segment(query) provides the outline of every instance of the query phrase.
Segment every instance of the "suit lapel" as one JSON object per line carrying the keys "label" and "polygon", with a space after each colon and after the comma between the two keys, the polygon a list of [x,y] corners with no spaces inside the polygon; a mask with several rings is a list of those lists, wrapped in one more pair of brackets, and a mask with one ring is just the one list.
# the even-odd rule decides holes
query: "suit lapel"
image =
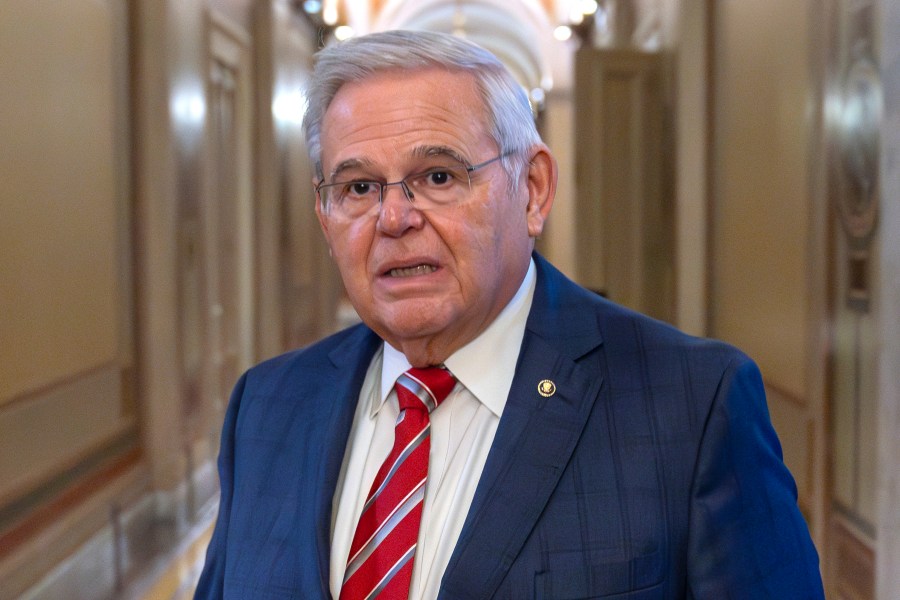
{"label": "suit lapel", "polygon": [[599,346],[600,335],[589,311],[579,310],[577,299],[567,297],[576,287],[536,255],[538,283],[516,372],[507,403],[460,537],[442,581],[442,593],[453,597],[490,598],[500,584],[520,551],[557,484],[576,445],[601,387],[600,372],[576,360]]}
{"label": "suit lapel", "polygon": [[372,357],[382,341],[366,327],[361,327],[328,355],[332,365],[323,365],[323,371],[320,375],[330,381],[332,394],[328,397],[313,399],[325,407],[330,407],[329,417],[321,435],[322,451],[322,463],[315,480],[309,483],[319,490],[314,516],[317,535],[318,567],[322,584],[323,599],[329,597],[332,502],[359,395]]}

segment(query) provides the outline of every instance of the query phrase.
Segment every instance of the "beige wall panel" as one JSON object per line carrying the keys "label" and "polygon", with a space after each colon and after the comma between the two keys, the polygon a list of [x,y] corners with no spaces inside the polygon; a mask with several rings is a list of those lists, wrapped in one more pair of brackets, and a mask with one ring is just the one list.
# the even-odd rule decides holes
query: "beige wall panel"
{"label": "beige wall panel", "polygon": [[877,275],[880,286],[880,301],[878,309],[880,348],[876,358],[878,365],[878,422],[876,432],[879,443],[877,476],[879,507],[877,550],[877,598],[890,598],[900,594],[900,464],[900,337],[900,94],[900,35],[900,4],[894,0],[881,0],[877,3],[881,16],[881,45],[883,89],[886,100],[882,129],[881,198],[881,231],[878,250],[881,258]]}
{"label": "beige wall panel", "polygon": [[334,330],[342,287],[314,213],[313,169],[309,162],[300,124],[305,106],[303,92],[311,67],[315,31],[299,24],[285,2],[271,0],[259,6],[256,31],[256,82],[259,106],[273,109],[257,111],[256,182],[256,216],[257,348],[257,357],[262,358],[282,352],[288,348],[305,345]]}
{"label": "beige wall panel", "polygon": [[673,279],[672,220],[666,154],[666,141],[662,134],[664,105],[661,87],[661,55],[632,50],[589,49],[582,47],[576,55],[576,111],[579,119],[575,142],[578,149],[576,160],[577,214],[576,247],[579,258],[578,281],[587,288],[605,291],[613,301],[663,320],[672,321],[674,283]]}
{"label": "beige wall panel", "polygon": [[752,2],[716,2],[716,126],[714,198],[713,334],[739,345],[758,360],[766,378],[795,397],[805,396],[804,378],[806,333],[808,214],[808,152],[810,124],[807,117],[810,76],[808,70],[808,1],[756,0]]}
{"label": "beige wall panel", "polygon": [[560,166],[556,197],[551,215],[539,243],[539,248],[561,271],[574,278],[577,274],[577,254],[575,246],[576,208],[576,191],[573,165],[575,160],[574,147],[575,129],[578,123],[575,116],[573,96],[570,91],[554,89],[547,94],[545,115],[546,123],[545,141],[551,149]]}
{"label": "beige wall panel", "polygon": [[830,539],[834,549],[832,555],[826,558],[826,570],[832,574],[835,582],[830,598],[842,600],[891,600],[897,596],[893,594],[875,596],[874,585],[875,555],[871,546],[862,538],[851,524],[835,517],[831,525]]}
{"label": "beige wall panel", "polygon": [[675,73],[676,80],[675,127],[676,148],[675,173],[676,196],[675,205],[676,245],[675,249],[676,295],[676,326],[693,335],[705,335],[707,331],[708,275],[707,268],[708,176],[707,169],[709,125],[708,102],[709,89],[708,72],[709,39],[706,0],[682,0],[677,3],[680,14],[678,19]]}
{"label": "beige wall panel", "polygon": [[[878,429],[878,404],[879,400],[878,381],[878,323],[875,318],[863,320],[862,327],[860,357],[859,424],[860,429],[858,474],[859,482],[859,513],[868,523],[877,523],[877,501],[878,439],[876,433]],[[873,269],[879,269],[877,257],[873,257]]]}
{"label": "beige wall panel", "polygon": [[190,380],[185,370],[191,366],[187,345],[205,323],[205,307],[188,302],[201,299],[202,283],[197,265],[202,255],[202,229],[199,217],[206,191],[203,181],[207,102],[205,84],[207,49],[204,42],[204,3],[178,0],[138,0],[128,3],[133,14],[134,124],[134,190],[136,241],[137,334],[141,344],[138,354],[139,399],[144,446],[152,468],[153,486],[158,490],[171,490],[180,482],[185,470],[188,427],[184,419],[196,405],[185,405],[204,380],[194,372]]}
{"label": "beige wall panel", "polygon": [[[831,328],[833,335],[832,347],[831,414],[833,471],[832,476],[832,487],[835,500],[856,519],[873,526],[877,520],[877,437],[874,433],[878,426],[878,374],[877,370],[879,325],[875,314],[851,310],[845,305],[849,283],[846,269],[848,249],[843,233],[838,231],[834,277],[838,306],[834,313]],[[871,258],[873,273],[879,269],[878,257],[874,254]],[[870,287],[874,297],[878,296],[877,282]]]}
{"label": "beige wall panel", "polygon": [[813,492],[813,458],[811,454],[814,445],[812,425],[802,406],[777,390],[768,388],[767,393],[772,422],[778,431],[785,461],[795,479],[802,508],[806,509],[811,501]]}
{"label": "beige wall panel", "polygon": [[111,366],[27,402],[18,402],[0,410],[0,438],[3,450],[0,454],[0,506],[13,497],[29,491],[32,487],[73,466],[87,454],[110,442],[133,424],[133,417],[125,414],[121,405],[122,377],[117,367]]}
{"label": "beige wall panel", "polygon": [[3,12],[16,14],[0,21],[0,166],[0,299],[0,403],[114,360],[117,354],[118,338],[116,173],[113,149],[115,117],[112,54],[112,17],[105,3],[92,0],[48,2],[4,1]]}
{"label": "beige wall panel", "polygon": [[848,509],[854,507],[856,495],[857,452],[859,431],[857,415],[857,409],[852,400],[855,396],[854,382],[857,374],[852,354],[856,337],[856,321],[839,314],[833,322],[834,348],[832,397],[836,398],[831,407],[833,468],[832,479],[832,487],[834,499]]}

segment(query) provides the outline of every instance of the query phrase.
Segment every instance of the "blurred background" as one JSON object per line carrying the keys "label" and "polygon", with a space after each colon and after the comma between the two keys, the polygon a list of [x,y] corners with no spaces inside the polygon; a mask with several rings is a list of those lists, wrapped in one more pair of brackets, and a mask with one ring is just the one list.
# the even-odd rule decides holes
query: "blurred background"
{"label": "blurred background", "polygon": [[772,414],[821,558],[829,598],[857,600],[900,598],[900,130],[900,0],[0,0],[0,599],[188,598],[192,592],[217,508],[216,452],[227,397],[240,372],[257,361],[317,339],[354,320],[314,218],[312,176],[300,127],[313,54],[324,43],[377,30],[399,28],[449,31],[487,46],[508,65],[528,93],[542,134],[561,163],[558,202],[538,249],[572,278],[620,302],[697,334],[725,339],[750,353],[763,369]]}

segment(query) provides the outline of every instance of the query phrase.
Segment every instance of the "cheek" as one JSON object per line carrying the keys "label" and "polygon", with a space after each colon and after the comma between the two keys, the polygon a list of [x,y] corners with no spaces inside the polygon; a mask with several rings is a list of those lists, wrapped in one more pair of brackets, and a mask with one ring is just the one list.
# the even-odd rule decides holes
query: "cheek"
{"label": "cheek", "polygon": [[363,228],[350,226],[351,227],[338,228],[332,227],[329,239],[329,246],[333,254],[334,259],[346,283],[357,280],[365,276],[366,271],[367,259],[371,245],[372,235]]}
{"label": "cheek", "polygon": [[465,287],[471,287],[472,282],[480,282],[487,278],[496,277],[509,243],[509,232],[503,220],[503,213],[490,204],[479,206],[479,210],[471,210],[455,219],[452,227],[444,228],[442,238],[449,248],[454,257],[459,271],[458,275]]}

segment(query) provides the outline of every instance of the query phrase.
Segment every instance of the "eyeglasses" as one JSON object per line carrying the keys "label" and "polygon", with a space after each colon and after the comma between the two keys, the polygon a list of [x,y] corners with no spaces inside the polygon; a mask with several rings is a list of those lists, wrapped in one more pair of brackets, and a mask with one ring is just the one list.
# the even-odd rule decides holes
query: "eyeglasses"
{"label": "eyeglasses", "polygon": [[492,159],[470,166],[448,155],[437,155],[427,158],[417,172],[395,182],[384,182],[360,179],[320,184],[315,188],[324,211],[331,216],[349,219],[361,218],[381,204],[387,187],[396,185],[400,186],[408,200],[414,203],[417,209],[424,210],[443,207],[463,202],[471,193],[471,174],[505,157],[509,153],[502,153]]}

